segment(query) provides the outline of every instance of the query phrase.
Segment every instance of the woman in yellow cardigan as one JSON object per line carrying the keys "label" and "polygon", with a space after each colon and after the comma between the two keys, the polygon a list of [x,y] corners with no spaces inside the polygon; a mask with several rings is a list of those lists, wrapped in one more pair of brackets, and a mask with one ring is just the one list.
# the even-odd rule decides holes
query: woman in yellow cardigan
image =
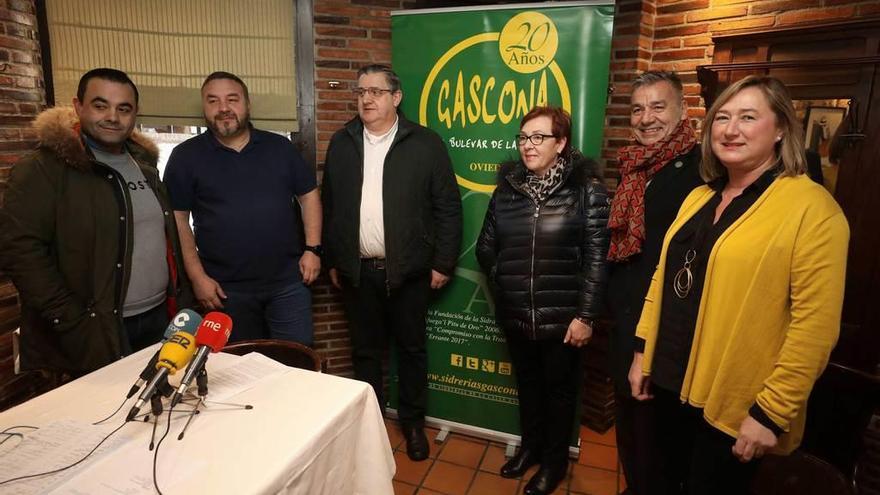
{"label": "woman in yellow cardigan", "polygon": [[839,333],[849,229],[841,209],[827,191],[805,176],[804,137],[785,86],[775,78],[750,76],[728,87],[707,113],[703,133],[701,174],[708,183],[689,194],[665,238],[660,261],[651,284],[637,330],[637,348],[629,377],[635,398],[656,401],[665,482],[657,493],[719,494],[747,492],[757,461],[765,452],[788,453],[799,445],[803,433],[806,403],[812,386],[824,368]]}

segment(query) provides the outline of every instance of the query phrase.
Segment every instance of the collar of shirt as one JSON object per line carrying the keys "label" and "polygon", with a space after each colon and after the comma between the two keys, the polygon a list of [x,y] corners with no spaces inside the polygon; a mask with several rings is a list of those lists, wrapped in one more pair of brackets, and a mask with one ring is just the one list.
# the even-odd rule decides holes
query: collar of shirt
{"label": "collar of shirt", "polygon": [[363,132],[364,138],[366,142],[370,145],[374,146],[383,143],[388,140],[393,138],[396,133],[398,128],[399,119],[397,116],[392,127],[385,133],[381,135],[377,135],[371,134],[364,126]]}
{"label": "collar of shirt", "polygon": [[[765,191],[779,175],[780,171],[776,166],[767,170],[757,179],[743,190],[743,194],[755,192],[759,195]],[[716,179],[710,182],[709,185],[713,190],[720,193],[726,185],[729,179],[725,176]]]}
{"label": "collar of shirt", "polygon": [[[94,150],[95,149],[103,151],[107,153],[113,153],[106,150],[94,140],[89,136],[83,132],[81,135],[83,140],[88,147]],[[123,145],[123,149],[122,153],[128,153],[128,144],[127,140]]]}

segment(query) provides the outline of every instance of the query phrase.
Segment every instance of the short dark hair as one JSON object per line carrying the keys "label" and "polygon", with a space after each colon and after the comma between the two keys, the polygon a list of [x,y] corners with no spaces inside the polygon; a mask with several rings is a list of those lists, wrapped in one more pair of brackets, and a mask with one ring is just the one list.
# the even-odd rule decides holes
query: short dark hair
{"label": "short dark hair", "polygon": [[384,74],[390,89],[394,92],[400,91],[400,80],[397,74],[389,66],[380,64],[372,64],[360,68],[357,73],[358,80],[362,76],[367,74],[380,73]]}
{"label": "short dark hair", "polygon": [[139,93],[136,86],[126,73],[120,70],[111,68],[95,68],[85,73],[79,80],[76,97],[81,102],[83,102],[88,83],[92,79],[100,79],[117,83],[130,85],[134,91],[135,99],[135,103],[139,104]]}
{"label": "short dark hair", "polygon": [[206,85],[213,80],[225,79],[234,81],[242,87],[245,100],[249,102],[249,93],[247,85],[245,84],[243,80],[234,74],[224,71],[215,71],[206,77],[201,87],[201,91],[203,91]]}
{"label": "short dark hair", "polygon": [[520,130],[530,120],[543,116],[549,117],[551,121],[551,132],[557,139],[565,137],[566,143],[560,154],[564,157],[568,157],[572,147],[571,126],[571,118],[569,113],[561,107],[547,106],[536,106],[531,109],[522,119],[520,123]]}
{"label": "short dark hair", "polygon": [[648,86],[664,81],[670,84],[675,90],[679,99],[683,99],[683,86],[679,77],[675,72],[662,70],[648,70],[636,77],[632,82],[631,86],[632,92],[641,87]]}

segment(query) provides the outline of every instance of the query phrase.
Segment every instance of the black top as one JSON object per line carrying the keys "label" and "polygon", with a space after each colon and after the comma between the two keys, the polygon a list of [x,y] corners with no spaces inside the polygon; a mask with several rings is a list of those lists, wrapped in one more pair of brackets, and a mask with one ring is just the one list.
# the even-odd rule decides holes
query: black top
{"label": "black top", "polygon": [[315,172],[303,159],[289,139],[277,134],[251,128],[250,140],[240,152],[222,145],[210,131],[179,144],[170,155],[164,178],[175,210],[192,211],[195,239],[200,258],[208,275],[224,285],[239,288],[269,287],[301,279],[297,261],[303,250],[303,226],[295,196],[303,196],[317,187]]}
{"label": "black top", "polygon": [[[671,239],[667,253],[659,329],[653,361],[651,382],[655,385],[676,393],[680,391],[688,363],[706,272],[708,256],[720,236],[751,207],[775,179],[777,171],[770,169],[750,185],[725,208],[717,222],[713,224],[716,209],[721,201],[721,192],[727,180],[714,181],[710,186],[717,192],[698,212],[681,227]],[[675,290],[675,278],[684,265],[685,257],[690,249],[697,254],[690,266],[693,277],[693,285],[685,298],[679,297]]]}
{"label": "black top", "polygon": [[644,201],[645,239],[642,245],[642,251],[624,260],[610,263],[610,275],[607,292],[608,307],[614,320],[614,326],[609,335],[609,368],[617,393],[629,396],[630,388],[627,376],[633,359],[635,330],[641,314],[646,293],[658,262],[664,236],[675,217],[683,201],[693,189],[704,184],[699,174],[700,146],[696,144],[689,152],[674,158],[655,174],[646,189]]}

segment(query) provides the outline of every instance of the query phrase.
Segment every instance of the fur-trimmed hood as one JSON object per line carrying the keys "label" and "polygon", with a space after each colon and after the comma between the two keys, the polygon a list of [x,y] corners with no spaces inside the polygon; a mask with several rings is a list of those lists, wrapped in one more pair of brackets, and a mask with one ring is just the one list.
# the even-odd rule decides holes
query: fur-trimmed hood
{"label": "fur-trimmed hood", "polygon": [[[566,166],[563,182],[570,182],[574,184],[586,185],[595,180],[601,181],[598,164],[592,159],[584,156],[578,151],[573,151],[570,156],[570,163]],[[500,166],[497,175],[497,180],[499,185],[503,181],[511,181],[516,184],[522,184],[525,180],[527,170],[521,159],[503,162]]]}
{"label": "fur-trimmed hood", "polygon": [[[56,107],[45,110],[34,119],[33,125],[39,140],[39,146],[49,149],[56,153],[61,160],[71,167],[84,171],[92,170],[92,157],[85,147],[79,133],[79,119],[72,107]],[[140,132],[134,130],[127,143],[131,155],[140,155],[150,164],[154,167],[159,155],[159,150],[156,144]]]}

